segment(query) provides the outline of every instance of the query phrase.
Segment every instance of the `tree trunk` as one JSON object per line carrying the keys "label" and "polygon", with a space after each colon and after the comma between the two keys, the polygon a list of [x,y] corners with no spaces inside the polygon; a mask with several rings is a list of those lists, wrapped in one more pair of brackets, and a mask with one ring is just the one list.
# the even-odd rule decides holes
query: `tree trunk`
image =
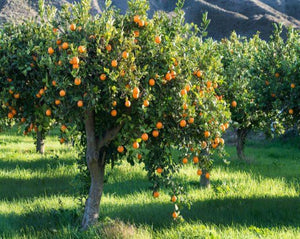
{"label": "tree trunk", "polygon": [[244,148],[246,140],[247,134],[248,136],[249,129],[247,128],[240,128],[238,129],[237,130],[237,146],[236,144],[237,155],[240,160],[245,160]]}
{"label": "tree trunk", "polygon": [[36,152],[41,153],[39,154],[44,154],[45,149],[44,138],[44,132],[42,131],[37,131],[36,140]]}
{"label": "tree trunk", "polygon": [[210,179],[205,177],[207,176],[206,175],[207,171],[203,169],[202,172],[202,174],[200,178],[200,187],[202,187],[209,188],[210,186]]}

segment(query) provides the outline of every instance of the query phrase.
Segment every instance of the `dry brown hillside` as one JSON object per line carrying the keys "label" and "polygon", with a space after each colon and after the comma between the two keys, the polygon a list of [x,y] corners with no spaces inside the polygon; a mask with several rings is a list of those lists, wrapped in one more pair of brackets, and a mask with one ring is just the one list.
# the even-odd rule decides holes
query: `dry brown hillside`
{"label": "dry brown hillside", "polygon": [[[207,11],[211,22],[209,29],[209,36],[218,39],[229,35],[231,31],[236,30],[240,35],[250,36],[260,31],[263,38],[267,39],[273,29],[272,25],[273,21],[277,23],[281,22],[286,26],[291,26],[300,29],[300,0],[186,0],[184,7],[186,14],[186,18],[188,22],[200,23],[202,14]],[[37,13],[37,4],[38,0],[0,0],[0,22],[16,20],[36,15]],[[150,0],[151,8],[150,14],[157,10],[164,10],[170,12],[174,9],[176,0]],[[127,8],[127,0],[113,0],[113,4],[123,11]],[[103,8],[104,0],[93,0],[92,8],[94,12]],[[74,2],[74,0],[48,0],[47,2],[57,7],[67,2]]]}

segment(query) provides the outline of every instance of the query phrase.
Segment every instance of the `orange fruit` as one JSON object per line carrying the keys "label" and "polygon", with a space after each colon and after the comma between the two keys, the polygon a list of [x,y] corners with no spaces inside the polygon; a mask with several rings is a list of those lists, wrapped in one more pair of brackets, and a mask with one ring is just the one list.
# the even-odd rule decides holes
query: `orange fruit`
{"label": "orange fruit", "polygon": [[13,113],[9,112],[8,114],[8,118],[11,119],[14,117]]}
{"label": "orange fruit", "polygon": [[141,20],[140,19],[139,15],[135,15],[133,19],[135,23],[137,23]]}
{"label": "orange fruit", "polygon": [[210,178],[210,174],[208,172],[205,174],[205,178],[208,179]]}
{"label": "orange fruit", "polygon": [[207,84],[207,88],[210,88],[212,86],[212,82],[211,81],[207,81],[206,86]]}
{"label": "orange fruit", "polygon": [[120,76],[123,77],[125,76],[125,70],[122,69],[120,72]]}
{"label": "orange fruit", "polygon": [[22,117],[21,120],[22,123],[25,123],[26,119],[27,118]]}
{"label": "orange fruit", "polygon": [[46,110],[46,116],[51,116],[52,113],[50,109]]}
{"label": "orange fruit", "polygon": [[190,85],[186,85],[185,88],[188,93],[190,90]]}
{"label": "orange fruit", "polygon": [[155,130],[153,130],[152,133],[153,137],[155,137],[155,138],[159,136],[159,131]]}
{"label": "orange fruit", "polygon": [[171,198],[171,201],[175,203],[177,200],[177,198],[174,194]]}
{"label": "orange fruit", "polygon": [[220,127],[220,129],[224,132],[226,129],[225,125],[222,124]]}
{"label": "orange fruit", "polygon": [[80,61],[78,57],[74,57],[70,60],[70,64],[77,65],[78,65]]}
{"label": "orange fruit", "polygon": [[200,169],[197,170],[197,175],[200,176],[202,175],[202,170]]}
{"label": "orange fruit", "polygon": [[12,79],[11,78],[7,78],[8,83],[9,82],[12,82]]}
{"label": "orange fruit", "polygon": [[216,143],[212,143],[212,146],[215,150],[218,146],[218,144]]}
{"label": "orange fruit", "polygon": [[142,159],[142,155],[141,154],[137,154],[139,155],[137,156],[140,161]]}
{"label": "orange fruit", "polygon": [[59,95],[62,97],[64,97],[66,94],[65,90],[60,90]]}
{"label": "orange fruit", "polygon": [[112,47],[109,43],[106,47],[106,49],[109,53],[112,49]]}
{"label": "orange fruit", "polygon": [[129,57],[129,53],[125,51],[122,53],[122,57],[125,59],[127,59]]}
{"label": "orange fruit", "polygon": [[144,20],[140,20],[138,23],[139,27],[143,27],[145,25],[145,21]]}
{"label": "orange fruit", "polygon": [[86,47],[84,46],[79,46],[78,48],[78,52],[81,53],[85,53],[86,51]]}
{"label": "orange fruit", "polygon": [[169,81],[173,78],[172,77],[171,73],[167,73],[165,77],[166,80]]}
{"label": "orange fruit", "polygon": [[134,35],[135,37],[139,37],[140,33],[139,35],[139,31],[135,30],[137,31],[134,31]]}
{"label": "orange fruit", "polygon": [[225,128],[228,129],[229,127],[229,123],[228,122],[224,124]]}
{"label": "orange fruit", "polygon": [[75,31],[76,29],[76,23],[75,25],[74,23],[70,25],[70,29],[71,31]]}
{"label": "orange fruit", "polygon": [[161,37],[159,36],[155,36],[155,43],[160,44],[161,42]]}
{"label": "orange fruit", "polygon": [[180,125],[183,129],[185,127],[187,123],[186,120],[182,120],[180,121]]}
{"label": "orange fruit", "polygon": [[65,141],[65,139],[63,138],[62,139],[61,137],[60,142],[62,145]]}
{"label": "orange fruit", "polygon": [[293,82],[291,85],[291,88],[295,88],[295,84]]}
{"label": "orange fruit", "polygon": [[232,101],[231,104],[231,105],[234,109],[237,105],[237,102],[236,101]]}
{"label": "orange fruit", "polygon": [[144,100],[144,101],[143,103],[144,107],[148,107],[149,105],[149,101],[148,100]]}
{"label": "orange fruit", "polygon": [[172,216],[175,220],[178,216],[178,215],[175,211],[172,213]]}
{"label": "orange fruit", "polygon": [[163,124],[161,122],[157,122],[156,127],[158,129],[162,129],[163,128]]}
{"label": "orange fruit", "polygon": [[14,94],[14,98],[17,99],[21,98],[20,97],[20,95],[21,94],[18,93]]}
{"label": "orange fruit", "polygon": [[56,42],[57,45],[61,45],[62,41],[59,39],[57,39]]}
{"label": "orange fruit", "polygon": [[68,49],[69,45],[67,42],[64,42],[62,45],[62,49],[64,49],[64,50]]}
{"label": "orange fruit", "polygon": [[120,153],[124,152],[124,147],[122,146],[118,146],[117,149],[118,152]]}
{"label": "orange fruit", "polygon": [[205,138],[208,138],[210,136],[210,132],[209,131],[205,131],[204,134]]}
{"label": "orange fruit", "polygon": [[74,83],[76,85],[80,85],[81,83],[81,79],[79,78],[75,78]]}
{"label": "orange fruit", "polygon": [[289,114],[293,115],[292,114],[294,113],[293,109],[289,109]]}
{"label": "orange fruit", "polygon": [[99,78],[101,78],[99,79],[103,81],[106,80],[106,74],[101,74]]}
{"label": "orange fruit", "polygon": [[56,99],[55,102],[56,105],[58,105],[62,102],[58,99]]}
{"label": "orange fruit", "polygon": [[157,168],[156,172],[157,170],[157,173],[161,174],[163,171],[163,169],[159,167],[160,168]]}
{"label": "orange fruit", "polygon": [[58,30],[57,28],[53,28],[52,30],[54,34],[56,34]]}
{"label": "orange fruit", "polygon": [[140,148],[139,147],[139,143],[135,141],[133,144],[133,148],[136,149]]}
{"label": "orange fruit", "polygon": [[78,108],[79,107],[83,107],[83,101],[81,100],[80,99],[77,103]]}
{"label": "orange fruit", "polygon": [[54,53],[54,49],[51,47],[49,47],[48,50],[48,54],[51,55]]}
{"label": "orange fruit", "polygon": [[14,115],[18,114],[16,113],[18,112],[14,109],[13,108],[11,113]]}
{"label": "orange fruit", "polygon": [[41,98],[41,96],[39,93],[37,94],[36,95],[37,98]]}
{"label": "orange fruit", "polygon": [[278,78],[279,78],[280,74],[279,73],[275,73],[275,77]]}
{"label": "orange fruit", "polygon": [[159,192],[155,191],[153,193],[153,197],[155,198],[159,197]]}
{"label": "orange fruit", "polygon": [[52,82],[53,87],[54,86],[56,86],[56,81],[54,79]]}
{"label": "orange fruit", "polygon": [[186,94],[187,94],[187,93],[186,89],[182,89],[180,92],[180,93],[182,96]]}
{"label": "orange fruit", "polygon": [[131,103],[128,99],[126,102],[125,100],[125,105],[126,107],[130,107],[131,105]]}
{"label": "orange fruit", "polygon": [[193,161],[195,164],[199,162],[199,158],[196,156],[194,156],[193,159]]}
{"label": "orange fruit", "polygon": [[199,69],[196,73],[196,74],[199,79],[202,75],[202,73]]}
{"label": "orange fruit", "polygon": [[63,132],[68,128],[64,125],[61,126],[61,131]]}
{"label": "orange fruit", "polygon": [[221,142],[218,142],[222,145],[224,145],[225,142],[223,138],[220,138],[219,141]]}
{"label": "orange fruit", "polygon": [[188,121],[189,124],[193,124],[194,122],[194,118],[190,117]]}
{"label": "orange fruit", "polygon": [[111,116],[115,117],[116,115],[117,117],[117,111],[116,110],[112,110],[111,112]]}
{"label": "orange fruit", "polygon": [[112,104],[114,107],[117,105],[117,101],[113,101]]}
{"label": "orange fruit", "polygon": [[118,63],[117,60],[112,60],[111,65],[113,67],[117,67]]}
{"label": "orange fruit", "polygon": [[183,158],[182,162],[184,163],[182,164],[187,164],[188,163],[188,159],[187,158]]}
{"label": "orange fruit", "polygon": [[40,95],[43,95],[44,93],[44,89],[40,89],[39,92]]}
{"label": "orange fruit", "polygon": [[147,133],[143,133],[141,137],[143,141],[147,141],[148,139],[149,138]]}
{"label": "orange fruit", "polygon": [[217,136],[214,141],[215,144],[219,144],[220,142],[220,140]]}
{"label": "orange fruit", "polygon": [[266,80],[265,83],[266,87],[267,86],[270,84],[269,81]]}
{"label": "orange fruit", "polygon": [[154,79],[150,79],[149,81],[149,85],[152,86],[156,85],[155,84],[155,80]]}

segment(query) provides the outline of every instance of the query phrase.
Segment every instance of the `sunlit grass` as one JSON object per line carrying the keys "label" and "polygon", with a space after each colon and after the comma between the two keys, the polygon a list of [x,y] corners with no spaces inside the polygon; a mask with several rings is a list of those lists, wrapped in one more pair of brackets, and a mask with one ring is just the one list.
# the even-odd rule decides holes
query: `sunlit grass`
{"label": "sunlit grass", "polygon": [[178,224],[172,220],[173,205],[170,201],[170,196],[168,190],[162,189],[159,199],[154,199],[149,189],[150,185],[141,164],[131,167],[128,163],[118,166],[112,171],[108,169],[108,175],[101,204],[100,213],[101,223],[87,232],[80,231],[80,219],[82,211],[77,197],[77,193],[73,186],[76,182],[78,171],[76,164],[76,151],[70,146],[59,145],[57,136],[53,133],[46,139],[46,154],[42,156],[36,153],[32,137],[24,137],[20,136],[14,131],[0,134],[0,237],[9,238],[92,238],[96,237],[107,238],[243,238],[300,238],[300,173],[300,159],[299,138],[293,138],[287,141],[259,142],[250,142],[245,150],[252,163],[236,161],[234,147],[227,147],[232,162],[227,166],[220,161],[216,162],[211,179],[212,186],[208,189],[199,189],[199,178],[196,174],[196,168],[192,165],[186,165],[175,178],[183,182],[188,191],[188,197],[191,201],[191,209],[186,208],[181,211],[185,221]]}

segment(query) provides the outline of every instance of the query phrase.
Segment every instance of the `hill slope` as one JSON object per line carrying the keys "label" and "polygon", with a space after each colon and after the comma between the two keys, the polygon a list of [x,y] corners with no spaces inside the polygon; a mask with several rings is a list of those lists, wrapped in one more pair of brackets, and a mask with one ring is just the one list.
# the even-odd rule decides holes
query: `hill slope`
{"label": "hill slope", "polygon": [[[188,22],[200,23],[202,14],[207,11],[211,22],[209,29],[209,36],[218,39],[228,36],[232,30],[236,30],[240,35],[250,36],[260,31],[263,38],[267,39],[273,29],[272,23],[275,22],[277,23],[282,22],[286,27],[291,26],[300,29],[300,0],[186,0],[184,7],[186,14],[186,18]],[[37,15],[37,4],[38,0],[0,0],[0,23],[9,20],[16,20],[31,16]],[[150,14],[157,10],[164,10],[170,13],[174,8],[177,1],[163,0],[150,0],[151,8]],[[93,12],[101,11],[104,5],[105,0],[92,0]],[[113,4],[119,8],[124,12],[127,7],[127,0],[113,0]],[[67,2],[75,2],[75,0],[48,0],[48,3],[55,5],[57,7]]]}

